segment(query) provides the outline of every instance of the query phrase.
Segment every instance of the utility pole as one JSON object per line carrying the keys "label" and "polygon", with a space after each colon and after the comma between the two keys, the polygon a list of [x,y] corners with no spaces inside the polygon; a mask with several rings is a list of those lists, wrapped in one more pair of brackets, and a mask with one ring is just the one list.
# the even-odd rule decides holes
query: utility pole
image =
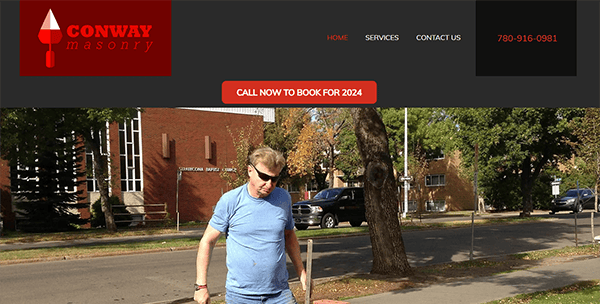
{"label": "utility pole", "polygon": [[578,216],[578,212],[576,211],[578,207],[579,204],[581,204],[580,198],[579,185],[579,180],[577,180],[577,201],[575,207],[576,208],[573,213],[574,213],[575,234],[575,239],[576,247],[578,247],[578,221],[577,223]]}
{"label": "utility pole", "polygon": [[477,211],[478,207],[477,183],[478,171],[477,162],[478,164],[478,143],[475,143],[475,148],[474,169],[474,195],[475,199],[474,200],[474,209],[471,217],[472,223],[471,228],[472,232],[471,239],[471,246],[469,258],[471,260],[473,260],[474,254],[474,236],[475,232],[474,223],[475,212]]}
{"label": "utility pole", "polygon": [[177,171],[177,179],[176,198],[176,215],[177,227],[177,231],[179,231],[180,218],[178,217],[180,216],[179,211],[179,185],[182,178],[182,172],[179,168]]}
{"label": "utility pole", "polygon": [[408,165],[408,137],[407,132],[408,134],[408,129],[407,124],[408,126],[407,113],[407,109],[405,106],[405,119],[404,142],[404,178],[403,176],[404,184],[404,205],[403,209],[402,218],[406,218],[408,207],[408,195],[409,188]]}
{"label": "utility pole", "polygon": [[478,143],[475,143],[475,148],[474,169],[474,212],[478,212],[479,215],[481,211],[482,210],[478,210],[478,182],[478,153],[479,155]]}

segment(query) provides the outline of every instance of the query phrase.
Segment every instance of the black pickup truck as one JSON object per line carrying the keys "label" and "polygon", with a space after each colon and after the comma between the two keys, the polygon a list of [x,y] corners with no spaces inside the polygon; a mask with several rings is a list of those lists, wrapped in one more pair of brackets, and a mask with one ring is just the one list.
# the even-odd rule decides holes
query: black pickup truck
{"label": "black pickup truck", "polygon": [[323,228],[333,228],[340,222],[349,221],[353,227],[357,227],[361,225],[363,221],[366,221],[365,215],[364,194],[363,188],[354,187],[352,188],[332,188],[323,190],[316,194],[314,198],[310,200],[295,203],[292,207],[292,212],[297,230],[304,230],[311,226],[319,225]]}

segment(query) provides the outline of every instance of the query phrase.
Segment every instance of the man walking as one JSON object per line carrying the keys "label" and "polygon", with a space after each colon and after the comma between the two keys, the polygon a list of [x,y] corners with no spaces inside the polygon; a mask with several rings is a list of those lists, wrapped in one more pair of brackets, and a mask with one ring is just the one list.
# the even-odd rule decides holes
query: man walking
{"label": "man walking", "polygon": [[224,194],[217,204],[213,215],[199,244],[197,260],[197,274],[194,298],[198,303],[210,303],[207,274],[211,253],[221,233],[225,233],[227,238],[227,258],[226,303],[231,304],[269,303],[278,304],[296,303],[288,284],[288,274],[286,266],[286,250],[290,257],[304,289],[306,289],[306,272],[301,259],[299,245],[294,229],[294,224],[291,209],[291,197],[286,190],[276,187],[280,172],[286,164],[282,154],[270,148],[266,147],[257,149],[250,155],[248,168],[249,182]]}

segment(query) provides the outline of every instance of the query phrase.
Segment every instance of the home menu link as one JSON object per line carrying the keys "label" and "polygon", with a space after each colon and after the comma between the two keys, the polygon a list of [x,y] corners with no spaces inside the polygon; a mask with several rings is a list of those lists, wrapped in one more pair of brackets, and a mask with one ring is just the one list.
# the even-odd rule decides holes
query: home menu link
{"label": "home menu link", "polygon": [[361,40],[367,42],[405,42],[413,40],[420,42],[440,42],[449,41],[458,42],[462,40],[463,34],[457,33],[459,34],[420,34],[412,35],[390,34],[367,34],[363,35],[357,34],[329,34],[325,35],[326,40],[335,42],[342,41]]}

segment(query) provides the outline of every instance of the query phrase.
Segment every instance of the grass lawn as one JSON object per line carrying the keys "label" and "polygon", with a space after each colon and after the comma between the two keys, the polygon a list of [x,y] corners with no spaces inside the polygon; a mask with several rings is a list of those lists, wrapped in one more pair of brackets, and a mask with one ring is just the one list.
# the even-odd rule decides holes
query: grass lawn
{"label": "grass lawn", "polygon": [[119,243],[99,245],[92,245],[68,247],[57,247],[33,249],[21,250],[0,251],[0,264],[10,261],[29,261],[53,259],[67,259],[89,257],[117,255],[156,251],[193,249],[198,246],[198,238],[182,238],[180,239],[170,239],[154,241]]}
{"label": "grass lawn", "polygon": [[0,244],[26,243],[48,241],[66,241],[99,238],[108,238],[134,236],[150,235],[171,234],[178,233],[175,228],[167,227],[156,227],[154,228],[121,228],[117,233],[111,233],[104,229],[81,229],[65,232],[41,233],[30,233],[10,231],[5,231],[5,235],[0,238]]}
{"label": "grass lawn", "polygon": [[490,302],[486,304],[522,304],[526,303],[533,304],[544,304],[567,303],[579,303],[583,304],[592,303],[600,303],[600,280],[594,280],[592,281],[585,281],[563,287],[545,291],[528,294],[524,294],[513,297],[506,298],[501,300]]}

